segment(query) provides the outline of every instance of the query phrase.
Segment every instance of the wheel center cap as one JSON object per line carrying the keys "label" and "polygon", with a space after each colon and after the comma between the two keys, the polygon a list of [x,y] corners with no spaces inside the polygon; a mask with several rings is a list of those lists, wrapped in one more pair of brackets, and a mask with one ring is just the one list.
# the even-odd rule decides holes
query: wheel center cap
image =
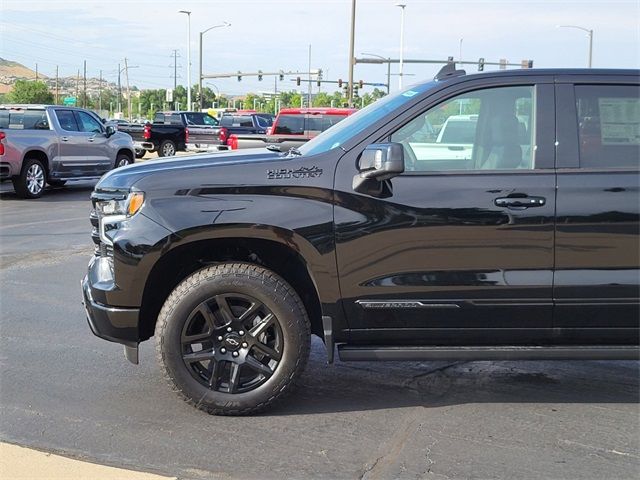
{"label": "wheel center cap", "polygon": [[240,336],[237,333],[233,332],[226,335],[223,341],[224,345],[226,346],[228,350],[233,351],[238,350],[241,346],[242,341]]}

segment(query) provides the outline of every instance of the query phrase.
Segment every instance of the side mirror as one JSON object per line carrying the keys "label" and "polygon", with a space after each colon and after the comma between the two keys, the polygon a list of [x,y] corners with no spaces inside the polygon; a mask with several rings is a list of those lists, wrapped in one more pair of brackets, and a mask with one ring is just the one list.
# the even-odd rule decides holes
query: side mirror
{"label": "side mirror", "polygon": [[383,144],[372,144],[366,147],[359,159],[358,168],[360,172],[359,176],[364,179],[374,179],[381,181],[389,179],[404,172],[404,153],[403,146],[398,143],[385,143]]}
{"label": "side mirror", "polygon": [[382,198],[388,197],[392,195],[392,191],[390,179],[404,172],[404,150],[402,145],[398,143],[385,143],[381,144],[372,144],[366,147],[362,153],[358,161],[358,167],[359,173],[354,176],[352,184],[354,191],[365,194]]}
{"label": "side mirror", "polygon": [[107,125],[106,128],[106,137],[108,138],[116,133],[116,128],[112,125]]}

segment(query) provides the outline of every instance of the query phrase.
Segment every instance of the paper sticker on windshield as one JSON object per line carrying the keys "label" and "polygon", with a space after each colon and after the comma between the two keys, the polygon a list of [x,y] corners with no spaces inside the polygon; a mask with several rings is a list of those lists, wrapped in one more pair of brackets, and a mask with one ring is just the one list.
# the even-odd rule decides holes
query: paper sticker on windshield
{"label": "paper sticker on windshield", "polygon": [[418,94],[418,92],[411,90],[405,91],[402,95],[409,98],[414,96]]}

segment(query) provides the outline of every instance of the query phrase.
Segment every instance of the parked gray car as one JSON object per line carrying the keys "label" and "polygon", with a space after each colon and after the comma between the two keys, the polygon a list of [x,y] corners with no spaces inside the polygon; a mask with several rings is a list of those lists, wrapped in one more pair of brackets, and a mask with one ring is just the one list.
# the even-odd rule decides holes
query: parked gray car
{"label": "parked gray car", "polygon": [[52,186],[62,186],[69,180],[81,180],[98,178],[111,169],[133,163],[135,157],[132,139],[127,133],[118,132],[112,125],[105,126],[97,115],[89,110],[74,107],[41,105],[0,105],[0,180],[12,179],[17,195],[26,198],[37,198],[41,196],[47,183]]}

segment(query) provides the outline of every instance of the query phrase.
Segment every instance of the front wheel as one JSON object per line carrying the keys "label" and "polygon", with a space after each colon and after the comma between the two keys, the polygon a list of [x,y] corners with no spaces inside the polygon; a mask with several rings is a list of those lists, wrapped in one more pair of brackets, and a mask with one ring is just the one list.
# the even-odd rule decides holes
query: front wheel
{"label": "front wheel", "polygon": [[20,175],[13,179],[14,188],[17,195],[23,198],[39,198],[42,194],[44,190],[46,181],[46,171],[41,161],[35,158],[25,159]]}
{"label": "front wheel", "polygon": [[114,168],[124,167],[133,163],[132,159],[127,155],[125,154],[119,154],[116,159]]}
{"label": "front wheel", "polygon": [[204,268],[189,276],[174,289],[161,309],[155,331],[157,357],[166,379],[173,389],[192,405],[211,414],[226,415],[240,415],[254,413],[267,407],[290,391],[306,365],[310,348],[310,330],[308,317],[299,296],[287,282],[275,273],[256,265],[244,263],[227,263]]}
{"label": "front wheel", "polygon": [[160,145],[159,149],[158,150],[158,154],[161,158],[162,157],[174,156],[176,152],[176,147],[175,143],[170,140],[164,140]]}

